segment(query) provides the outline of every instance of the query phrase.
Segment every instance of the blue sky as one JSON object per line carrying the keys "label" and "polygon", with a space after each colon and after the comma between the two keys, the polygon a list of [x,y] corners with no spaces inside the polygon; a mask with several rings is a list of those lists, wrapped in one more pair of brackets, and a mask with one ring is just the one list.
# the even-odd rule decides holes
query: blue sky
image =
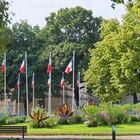
{"label": "blue sky", "polygon": [[33,26],[38,24],[41,27],[45,26],[45,17],[49,16],[51,12],[55,12],[59,10],[60,8],[64,8],[68,7],[69,8],[77,6],[80,6],[84,8],[89,9],[93,11],[93,16],[96,17],[101,16],[107,19],[114,18],[118,18],[116,19],[121,20],[122,15],[125,13],[125,9],[124,6],[120,5],[116,6],[116,8],[114,11],[111,7],[111,0],[6,0],[9,1],[11,3],[10,6],[10,11],[14,12],[15,14],[15,16],[13,18],[12,23],[19,22],[21,19],[24,20],[26,19],[29,23],[29,24],[33,25]]}

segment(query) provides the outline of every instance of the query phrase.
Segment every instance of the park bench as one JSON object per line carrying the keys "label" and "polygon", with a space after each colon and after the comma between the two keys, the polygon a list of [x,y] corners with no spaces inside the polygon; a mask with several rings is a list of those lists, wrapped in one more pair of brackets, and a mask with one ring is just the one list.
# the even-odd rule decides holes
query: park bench
{"label": "park bench", "polygon": [[22,138],[24,138],[24,135],[27,134],[27,126],[0,126],[0,135],[3,134],[22,134]]}

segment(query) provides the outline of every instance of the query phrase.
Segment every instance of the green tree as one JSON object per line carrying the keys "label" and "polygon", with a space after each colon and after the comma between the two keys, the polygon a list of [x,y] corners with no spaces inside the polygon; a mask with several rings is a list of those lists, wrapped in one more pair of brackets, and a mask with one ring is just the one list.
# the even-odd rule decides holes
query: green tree
{"label": "green tree", "polygon": [[[7,26],[7,25],[9,22],[9,15],[8,11],[9,7],[9,3],[3,0],[1,0],[0,3],[0,63],[2,63],[3,57],[4,55],[3,54],[5,50],[6,45],[9,41],[10,37],[10,31]],[[1,100],[3,97],[3,93],[2,95],[3,91],[3,73],[2,75],[0,71],[0,94],[1,92],[0,97]]]}
{"label": "green tree", "polygon": [[[23,60],[25,56],[25,51],[27,51],[28,57],[28,69],[29,87],[29,101],[33,100],[32,99],[32,94],[30,94],[31,90],[31,84],[32,72],[35,72],[36,74],[36,64],[38,64],[38,59],[39,49],[38,49],[40,46],[39,42],[37,39],[36,35],[40,30],[37,26],[33,27],[30,25],[25,21],[21,21],[20,23],[15,23],[12,27],[11,31],[12,33],[12,37],[10,42],[7,46],[7,87],[8,95],[12,100],[17,99],[17,86],[16,88],[18,73],[19,73],[19,69]],[[25,74],[22,74],[21,77],[21,89],[20,98],[22,102],[26,102],[25,93],[26,93],[25,89]]]}
{"label": "green tree", "polygon": [[131,9],[130,8],[128,13],[125,17],[122,25],[119,25],[117,21],[113,21],[113,20],[105,22],[103,22],[101,29],[101,33],[102,41],[98,42],[96,45],[96,49],[92,49],[91,52],[91,57],[89,65],[89,69],[88,69],[85,74],[85,78],[88,87],[92,88],[93,93],[97,97],[102,101],[107,101],[105,102],[112,101],[116,102],[115,101],[119,100],[127,94],[134,94],[134,102],[136,102],[136,93],[140,92],[140,62],[139,64],[140,58],[140,45],[139,47],[140,39],[139,40],[140,33],[139,20],[137,11],[135,10],[135,6],[139,4],[139,2],[138,1]]}
{"label": "green tree", "polygon": [[[102,22],[102,18],[94,18],[91,11],[80,7],[74,7],[76,8],[71,8],[61,9],[56,13],[51,13],[51,15],[50,16],[46,18],[47,25],[46,26],[38,35],[40,39],[40,40],[44,41],[44,46],[43,44],[41,55],[40,55],[42,63],[42,68],[47,66],[43,65],[48,59],[49,49],[52,53],[53,70],[56,71],[53,73],[55,80],[52,82],[55,84],[53,92],[54,94],[58,95],[58,88],[61,86],[58,86],[60,82],[61,76],[62,71],[64,71],[69,62],[72,57],[72,53],[74,49],[76,52],[76,73],[77,75],[77,70],[81,71],[83,77],[83,73],[87,67],[88,62],[89,60],[89,56],[88,49],[94,46],[92,45],[99,40],[100,29],[100,23]],[[76,96],[78,93],[75,84],[75,92]],[[72,79],[67,80],[67,75],[66,77],[66,81],[71,81]],[[76,79],[76,75],[75,76]]]}
{"label": "green tree", "polygon": [[92,44],[96,42],[98,40],[99,36],[99,29],[101,21],[101,18],[95,18],[92,16],[92,12],[91,10],[87,10],[83,8],[79,7],[74,7],[76,8],[69,8],[61,9],[56,13],[50,13],[52,14],[48,17],[46,19],[47,24],[45,28],[43,29],[44,33],[44,35],[42,32],[42,35],[46,40],[47,43],[52,44],[58,44],[61,42],[65,41],[79,43],[88,44]]}

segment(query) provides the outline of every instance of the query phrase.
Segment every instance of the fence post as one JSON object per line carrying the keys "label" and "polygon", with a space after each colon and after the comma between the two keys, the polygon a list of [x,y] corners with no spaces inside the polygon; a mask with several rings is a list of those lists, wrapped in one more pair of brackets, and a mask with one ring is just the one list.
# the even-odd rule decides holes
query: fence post
{"label": "fence post", "polygon": [[22,137],[24,140],[24,125],[22,128]]}
{"label": "fence post", "polygon": [[112,126],[112,140],[116,140],[116,127],[114,126]]}

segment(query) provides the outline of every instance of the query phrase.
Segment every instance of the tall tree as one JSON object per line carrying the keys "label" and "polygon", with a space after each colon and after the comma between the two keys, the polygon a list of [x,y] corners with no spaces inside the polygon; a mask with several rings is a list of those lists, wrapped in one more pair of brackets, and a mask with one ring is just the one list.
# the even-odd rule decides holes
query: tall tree
{"label": "tall tree", "polygon": [[[85,79],[87,82],[87,86],[91,88],[92,88],[93,94],[97,97],[102,101],[115,101],[119,100],[127,94],[134,94],[134,102],[136,102],[136,93],[140,92],[140,56],[140,38],[139,40],[140,33],[139,20],[137,11],[135,10],[135,6],[139,4],[139,2],[138,1],[131,9],[130,8],[128,13],[125,17],[122,25],[119,25],[118,22],[110,20],[112,21],[103,22],[101,30],[101,33],[102,41],[98,42],[96,45],[97,48],[91,50],[91,57],[89,65],[89,68],[85,74]],[[137,10],[139,11],[139,7]]]}
{"label": "tall tree", "polygon": [[[33,27],[26,22],[28,21],[22,21],[19,23],[15,23],[12,27],[11,31],[12,33],[12,37],[10,42],[7,46],[7,66],[8,64],[7,71],[7,76],[8,78],[7,83],[9,92],[8,96],[12,98],[13,100],[16,99],[17,99],[17,87],[16,87],[19,70],[20,67],[23,60],[25,56],[25,51],[27,51],[28,57],[28,75],[29,85],[30,85],[31,85],[31,83],[32,72],[36,72],[36,65],[38,62],[38,56],[40,44],[37,39],[36,36],[37,32],[41,31],[40,30],[37,26]],[[20,98],[22,99],[20,100],[25,102],[26,98],[25,93],[26,93],[25,88],[25,74],[22,74],[21,77],[21,91]],[[32,99],[32,94],[30,94],[31,88],[31,86],[30,86],[29,87],[29,101],[33,100]]]}
{"label": "tall tree", "polygon": [[[6,45],[9,41],[10,37],[10,31],[7,26],[7,25],[9,22],[9,15],[8,11],[9,7],[9,3],[4,0],[1,0],[0,3],[0,64],[2,63],[5,49]],[[0,97],[1,100],[3,97],[3,93],[2,95],[3,91],[3,73],[2,75],[0,71],[0,94],[1,92]]]}
{"label": "tall tree", "polygon": [[83,77],[83,72],[87,69],[87,65],[89,60],[89,56],[88,49],[92,47],[94,43],[98,41],[99,39],[100,30],[99,30],[102,19],[101,17],[97,18],[93,17],[91,11],[80,7],[74,7],[76,8],[71,8],[61,9],[56,13],[51,13],[51,15],[50,16],[46,18],[47,25],[46,26],[39,35],[40,39],[44,40],[44,47],[42,47],[42,51],[41,55],[40,55],[43,61],[44,59],[44,63],[48,57],[42,54],[49,54],[48,50],[52,51],[52,62],[54,66],[55,73],[53,73],[55,76],[54,84],[55,84],[53,92],[58,94],[58,90],[57,89],[59,88],[58,83],[60,83],[61,72],[64,71],[65,68],[71,59],[73,50],[77,51],[76,52],[76,70],[80,70]]}

